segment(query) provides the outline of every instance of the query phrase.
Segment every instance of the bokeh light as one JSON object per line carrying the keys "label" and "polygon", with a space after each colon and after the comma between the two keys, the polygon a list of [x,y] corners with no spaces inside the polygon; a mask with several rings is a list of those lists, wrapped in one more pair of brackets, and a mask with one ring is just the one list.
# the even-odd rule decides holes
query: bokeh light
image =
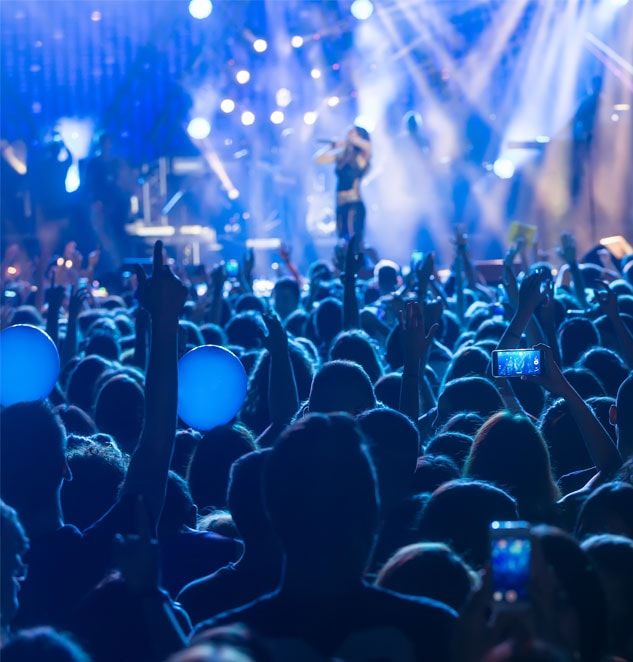
{"label": "bokeh light", "polygon": [[493,171],[495,175],[501,179],[509,179],[513,176],[515,171],[515,167],[514,162],[507,158],[498,158],[493,164]]}
{"label": "bokeh light", "polygon": [[254,40],[253,45],[253,49],[258,53],[263,53],[267,50],[268,46],[267,40],[260,38]]}
{"label": "bokeh light", "polygon": [[316,80],[321,78],[322,74],[321,70],[317,68],[312,68],[310,72],[311,77]]}
{"label": "bokeh light", "polygon": [[241,69],[236,73],[235,78],[238,83],[242,85],[246,84],[250,81],[251,75],[249,71],[244,69]]}
{"label": "bokeh light", "polygon": [[290,91],[286,88],[280,88],[276,93],[275,97],[277,105],[282,108],[287,107],[291,103],[292,99],[292,95]]}
{"label": "bokeh light", "polygon": [[351,15],[358,20],[366,20],[371,17],[374,11],[374,6],[371,0],[354,0],[350,8]]}
{"label": "bokeh light", "polygon": [[254,124],[255,120],[255,116],[253,112],[249,111],[244,111],[241,115],[241,121],[244,126],[250,126]]}
{"label": "bokeh light", "polygon": [[189,5],[189,12],[192,17],[196,19],[201,20],[208,18],[212,12],[213,6],[211,0],[190,0]]}
{"label": "bokeh light", "polygon": [[309,111],[305,113],[304,114],[303,119],[305,124],[308,125],[314,125],[317,119],[317,113],[314,111]]}
{"label": "bokeh light", "polygon": [[301,48],[304,44],[304,39],[302,36],[298,35],[294,35],[291,39],[291,46],[296,49]]}
{"label": "bokeh light", "polygon": [[276,110],[271,113],[270,118],[271,123],[278,125],[284,122],[285,117],[283,112],[279,110]]}
{"label": "bokeh light", "polygon": [[202,117],[194,117],[189,121],[187,128],[187,132],[190,137],[197,140],[203,140],[210,134],[211,128],[209,121]]}
{"label": "bokeh light", "polygon": [[236,106],[235,102],[232,99],[226,98],[220,102],[220,108],[224,113],[228,114],[234,111]]}

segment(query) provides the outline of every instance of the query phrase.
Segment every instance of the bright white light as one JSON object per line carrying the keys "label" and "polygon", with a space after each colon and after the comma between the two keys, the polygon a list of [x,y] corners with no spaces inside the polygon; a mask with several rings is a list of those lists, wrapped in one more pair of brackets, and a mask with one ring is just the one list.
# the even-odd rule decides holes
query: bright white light
{"label": "bright white light", "polygon": [[373,13],[374,9],[373,3],[369,0],[354,0],[350,8],[352,16],[358,20],[365,20],[369,18]]}
{"label": "bright white light", "polygon": [[550,142],[550,137],[545,135],[539,135],[535,138],[536,142],[542,144],[546,144]]}
{"label": "bright white light", "polygon": [[280,88],[276,94],[276,102],[278,106],[283,108],[288,106],[292,100],[292,95],[290,91],[286,88]]}
{"label": "bright white light", "polygon": [[615,122],[619,121],[620,117],[618,113],[613,113],[612,115],[611,113],[610,119],[614,122]]}
{"label": "bright white light", "polygon": [[79,188],[80,184],[79,168],[77,163],[73,163],[69,168],[65,180],[65,188],[66,192],[71,193],[75,191]]}
{"label": "bright white light", "polygon": [[283,112],[279,110],[276,110],[271,113],[270,117],[270,121],[274,124],[280,124],[284,122],[285,117]]}
{"label": "bright white light", "polygon": [[57,123],[56,128],[68,150],[72,155],[75,160],[84,158],[88,156],[90,151],[94,128],[92,121],[84,119],[72,118],[61,118]]}
{"label": "bright white light", "polygon": [[189,11],[192,17],[199,20],[202,20],[210,16],[211,12],[212,14],[213,6],[211,0],[190,0],[189,7]]}
{"label": "bright white light", "polygon": [[321,78],[322,74],[321,70],[317,68],[313,68],[310,73],[311,77],[316,80]]}
{"label": "bright white light", "polygon": [[196,117],[191,119],[187,127],[187,133],[191,138],[199,140],[205,139],[210,133],[211,129],[210,123],[204,117]]}
{"label": "bright white light", "polygon": [[235,108],[235,102],[231,99],[227,98],[222,100],[220,104],[220,108],[223,112],[227,114],[233,112]]}
{"label": "bright white light", "polygon": [[612,4],[616,6],[617,7],[622,7],[629,3],[627,2],[630,0],[611,0]]}
{"label": "bright white light", "polygon": [[503,179],[510,179],[514,175],[515,169],[514,163],[510,160],[506,158],[498,158],[493,164],[493,171],[498,178]]}
{"label": "bright white light", "polygon": [[291,38],[291,45],[292,47],[297,49],[302,47],[304,43],[304,38],[298,35],[296,35]]}
{"label": "bright white light", "polygon": [[369,117],[364,115],[358,115],[354,121],[354,125],[363,128],[370,133],[374,132],[375,126],[375,121]]}
{"label": "bright white light", "polygon": [[267,41],[263,39],[259,38],[253,42],[253,49],[258,53],[262,53],[266,51],[268,47]]}
{"label": "bright white light", "polygon": [[340,102],[340,98],[337,96],[332,96],[327,99],[327,105],[332,108],[336,107]]}
{"label": "bright white light", "polygon": [[96,10],[91,13],[90,17],[92,22],[97,22],[101,21],[102,17],[102,15],[100,11]]}
{"label": "bright white light", "polygon": [[236,74],[235,79],[236,77],[236,81],[240,84],[244,84],[248,83],[251,77],[250,72],[246,70],[239,70]]}
{"label": "bright white light", "polygon": [[238,199],[240,194],[238,189],[234,188],[233,188],[228,191],[228,195],[229,199],[234,200]]}
{"label": "bright white light", "polygon": [[306,125],[311,125],[315,124],[317,117],[317,113],[313,111],[309,111],[305,113],[303,118]]}
{"label": "bright white light", "polygon": [[241,121],[244,126],[249,126],[255,123],[255,114],[250,111],[244,111],[241,116]]}

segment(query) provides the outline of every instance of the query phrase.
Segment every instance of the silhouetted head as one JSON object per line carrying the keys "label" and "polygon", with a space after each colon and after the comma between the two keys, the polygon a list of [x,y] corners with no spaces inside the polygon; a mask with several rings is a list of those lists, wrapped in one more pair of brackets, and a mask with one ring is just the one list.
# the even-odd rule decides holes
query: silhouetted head
{"label": "silhouetted head", "polygon": [[580,540],[591,535],[600,534],[612,534],[625,536],[633,539],[633,486],[623,482],[609,482],[599,487],[589,495],[583,504],[579,514],[576,526],[576,537]]}
{"label": "silhouetted head", "polygon": [[2,656],[3,662],[23,662],[30,660],[41,662],[90,662],[91,658],[68,634],[63,634],[49,627],[38,627],[33,629],[23,630],[12,636],[2,648]]}
{"label": "silhouetted head", "polygon": [[295,279],[289,277],[285,277],[278,280],[274,285],[272,294],[273,302],[273,306],[276,312],[282,320],[286,319],[298,308],[300,301],[300,290],[299,285]]}
{"label": "silhouetted head", "polygon": [[59,416],[68,434],[76,434],[84,436],[89,436],[98,432],[97,427],[89,415],[78,407],[74,405],[58,405],[54,410],[55,414]]}
{"label": "silhouetted head", "polygon": [[315,375],[313,380],[308,403],[310,412],[315,413],[345,412],[356,415],[375,407],[376,401],[371,382],[366,372],[358,365],[349,361],[332,361],[323,365]]}
{"label": "silhouetted head", "polygon": [[631,374],[621,385],[617,393],[615,406],[611,411],[611,423],[616,426],[618,442],[618,447],[624,459],[633,457],[633,374]]}
{"label": "silhouetted head", "polygon": [[604,388],[608,396],[615,397],[619,387],[629,374],[629,372],[622,360],[616,353],[608,349],[601,347],[596,347],[587,351],[578,361],[578,365],[591,371],[597,376]]}
{"label": "silhouetted head", "polygon": [[215,428],[204,433],[196,448],[189,467],[188,480],[194,502],[199,509],[210,507],[223,509],[226,505],[226,496],[230,470],[233,462],[242,456],[255,450],[254,440],[250,432],[244,427],[240,425],[228,425]]}
{"label": "silhouetted head", "polygon": [[169,471],[168,476],[165,500],[158,526],[159,537],[179,534],[187,528],[192,529],[196,528],[197,509],[193,501],[187,481],[173,471]]}
{"label": "silhouetted head", "polygon": [[87,412],[92,411],[93,405],[95,398],[95,386],[101,375],[107,370],[112,368],[112,364],[101,357],[95,356],[87,356],[81,359],[69,377],[66,394],[68,403],[76,405],[81,409]]}
{"label": "silhouetted head", "polygon": [[342,306],[339,300],[331,297],[329,297],[321,301],[321,302],[315,314],[315,319],[316,331],[319,339],[324,345],[328,346],[336,335],[342,330],[343,324],[343,315]]}
{"label": "silhouetted head", "polygon": [[442,455],[432,455],[427,453],[418,458],[413,483],[413,489],[416,494],[433,492],[444,483],[460,478],[460,470],[456,463],[450,458]]}
{"label": "silhouetted head", "polygon": [[134,450],[140,437],[143,427],[145,399],[143,389],[133,380],[125,376],[119,375],[108,380],[100,389],[97,395],[95,405],[95,421],[100,431],[112,435],[118,444],[126,453],[131,454]]}
{"label": "silhouetted head", "polygon": [[563,371],[564,376],[571,385],[578,393],[585,400],[592,397],[597,397],[606,395],[605,390],[599,380],[593,372],[587,369],[581,368],[568,368]]}
{"label": "silhouetted head", "polygon": [[391,557],[380,571],[376,580],[377,585],[397,593],[433,599],[448,605],[459,613],[472,589],[477,586],[476,576],[470,567],[446,545],[441,543],[418,543],[401,548]]}
{"label": "silhouetted head", "polygon": [[473,376],[487,377],[490,367],[490,355],[478,347],[469,346],[459,349],[453,356],[449,364],[444,377],[444,385],[458,378]]}
{"label": "silhouetted head", "polygon": [[17,510],[22,521],[44,509],[49,510],[57,498],[64,478],[68,472],[65,455],[66,445],[66,433],[60,420],[45,402],[33,402],[16,404],[4,409],[0,418],[0,493],[2,500]]}
{"label": "silhouetted head", "polygon": [[382,376],[382,367],[378,352],[374,343],[364,331],[355,330],[341,332],[334,340],[330,348],[330,360],[343,360],[352,361],[360,365],[365,371],[373,384]]}
{"label": "silhouetted head", "polygon": [[551,470],[549,454],[545,443],[538,430],[527,417],[504,412],[495,415],[485,422],[475,438],[463,472],[466,477],[490,482],[509,492],[518,502],[520,517],[537,522],[549,517],[551,509],[559,495]]}
{"label": "silhouetted head", "polygon": [[432,494],[424,509],[420,526],[422,539],[435,542],[444,542],[468,562],[478,569],[483,567],[489,559],[489,528],[492,521],[499,520],[518,520],[516,501],[504,491],[490,484],[480,481],[461,481],[446,482]]}
{"label": "silhouetted head", "polygon": [[267,333],[266,327],[262,319],[260,314],[253,311],[248,311],[234,316],[226,326],[226,331],[229,343],[248,349],[254,349],[262,347]]}
{"label": "silhouetted head", "polygon": [[379,378],[374,385],[374,389],[377,400],[385,406],[396,410],[399,406],[400,393],[402,377],[399,373],[389,373]]}
{"label": "silhouetted head", "polygon": [[0,500],[0,627],[3,631],[8,628],[19,607],[19,582],[25,578],[26,568],[23,558],[28,549],[29,542],[15,510]]}
{"label": "silhouetted head", "polygon": [[464,377],[448,383],[440,394],[437,403],[437,417],[435,423],[436,427],[446,422],[455,414],[466,411],[475,413],[484,418],[488,417],[504,408],[503,402],[499,393],[491,382],[481,377]]}
{"label": "silhouetted head", "polygon": [[576,540],[561,530],[546,526],[539,526],[531,529],[531,535],[537,542],[542,552],[543,558],[553,572],[557,581],[557,597],[553,606],[552,623],[556,628],[559,639],[567,650],[578,651],[581,662],[593,662],[602,658],[606,651],[608,641],[606,600],[599,577],[588,556],[581,548]]}
{"label": "silhouetted head", "polygon": [[120,343],[117,337],[110,333],[101,331],[94,333],[90,336],[86,344],[85,349],[86,355],[94,355],[99,356],[109,361],[119,361],[121,353],[121,348]]}
{"label": "silhouetted head", "polygon": [[469,454],[472,444],[472,437],[459,432],[441,432],[430,440],[425,449],[425,454],[432,455],[439,455],[449,457],[457,466],[461,473],[461,471]]}
{"label": "silhouetted head", "polygon": [[596,346],[600,345],[600,338],[595,324],[587,318],[583,317],[569,318],[560,326],[559,335],[563,366],[572,366],[586,351]]}
{"label": "silhouetted head", "polygon": [[309,577],[315,565],[328,568],[332,575],[356,581],[363,575],[373,547],[378,520],[378,500],[373,468],[358,427],[350,417],[336,414],[327,416],[313,413],[285,430],[271,451],[264,472],[264,497],[270,520],[287,558],[304,568]]}
{"label": "silhouetted head", "polygon": [[373,462],[377,476],[381,506],[384,515],[412,493],[413,481],[419,449],[419,435],[416,427],[406,416],[395,410],[384,408],[376,408],[361,414],[357,420],[365,437],[370,456]]}

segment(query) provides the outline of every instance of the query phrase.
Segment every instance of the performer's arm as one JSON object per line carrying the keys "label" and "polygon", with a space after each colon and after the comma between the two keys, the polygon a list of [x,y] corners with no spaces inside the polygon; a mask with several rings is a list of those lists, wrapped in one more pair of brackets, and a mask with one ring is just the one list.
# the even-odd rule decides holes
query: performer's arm
{"label": "performer's arm", "polygon": [[372,154],[372,146],[370,141],[364,139],[357,134],[356,134],[349,138],[350,142],[361,150],[363,158],[368,162],[371,158]]}
{"label": "performer's arm", "polygon": [[331,145],[323,148],[316,153],[314,157],[314,163],[318,165],[326,165],[335,163],[339,151],[337,145]]}

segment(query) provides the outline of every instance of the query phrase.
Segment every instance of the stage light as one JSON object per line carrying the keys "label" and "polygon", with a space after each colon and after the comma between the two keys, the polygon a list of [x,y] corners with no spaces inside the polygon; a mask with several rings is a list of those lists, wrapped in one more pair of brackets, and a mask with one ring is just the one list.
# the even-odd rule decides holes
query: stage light
{"label": "stage light", "polygon": [[535,139],[537,143],[542,144],[546,144],[550,142],[550,137],[545,135],[538,135]]}
{"label": "stage light", "polygon": [[235,102],[231,99],[227,98],[222,100],[220,104],[220,108],[224,113],[228,114],[234,111],[235,107]]}
{"label": "stage light", "polygon": [[309,111],[305,113],[303,118],[306,125],[314,125],[316,121],[317,117],[317,113],[313,111]]}
{"label": "stage light", "polygon": [[263,39],[259,38],[253,42],[253,49],[258,53],[262,53],[266,51],[268,47],[267,41]]}
{"label": "stage light", "polygon": [[276,94],[276,102],[278,106],[283,108],[288,106],[292,100],[292,95],[289,89],[284,88],[280,88]]}
{"label": "stage light", "polygon": [[211,12],[212,14],[213,6],[211,0],[190,0],[189,7],[189,12],[192,17],[199,20],[202,20],[210,16]]}
{"label": "stage light", "polygon": [[621,116],[617,113],[612,113],[610,117],[610,119],[614,122],[615,122],[619,121],[620,117]]}
{"label": "stage light", "polygon": [[292,47],[297,49],[302,47],[304,43],[304,40],[302,36],[296,35],[291,38],[291,45]]}
{"label": "stage light", "polygon": [[627,5],[629,1],[630,0],[611,0],[612,4],[616,6],[617,7],[623,7]]}
{"label": "stage light", "polygon": [[321,78],[322,74],[321,70],[317,68],[313,68],[310,73],[311,77],[316,80]]}
{"label": "stage light", "polygon": [[369,0],[354,0],[350,8],[351,15],[358,20],[365,20],[369,18],[374,12],[374,8],[373,3]]}
{"label": "stage light", "polygon": [[332,96],[327,99],[327,105],[332,108],[336,107],[340,102],[340,98],[337,96]]}
{"label": "stage light", "polygon": [[234,188],[233,188],[228,191],[228,195],[229,199],[233,200],[237,200],[239,198],[240,194],[238,189]]}
{"label": "stage light", "polygon": [[493,171],[498,178],[503,179],[510,179],[514,175],[515,169],[514,163],[510,160],[506,158],[498,158],[493,164]]}
{"label": "stage light", "polygon": [[210,133],[211,129],[210,123],[204,117],[193,117],[190,121],[187,127],[187,132],[190,137],[197,140],[205,139]]}
{"label": "stage light", "polygon": [[283,112],[279,110],[276,110],[271,113],[270,117],[270,121],[274,124],[280,124],[284,122],[285,117]]}
{"label": "stage light", "polygon": [[96,10],[91,13],[90,17],[91,21],[96,22],[97,22],[101,21],[102,17],[102,15],[100,11]]}
{"label": "stage light", "polygon": [[80,179],[79,168],[77,163],[73,163],[69,168],[66,175],[65,182],[65,189],[67,193],[71,193],[77,191],[80,185]]}
{"label": "stage light", "polygon": [[251,75],[249,71],[245,70],[239,70],[236,74],[235,78],[237,82],[238,83],[243,85],[244,84],[248,83],[251,77]]}
{"label": "stage light", "polygon": [[241,121],[244,126],[249,126],[255,123],[255,114],[250,111],[244,111],[241,116]]}

